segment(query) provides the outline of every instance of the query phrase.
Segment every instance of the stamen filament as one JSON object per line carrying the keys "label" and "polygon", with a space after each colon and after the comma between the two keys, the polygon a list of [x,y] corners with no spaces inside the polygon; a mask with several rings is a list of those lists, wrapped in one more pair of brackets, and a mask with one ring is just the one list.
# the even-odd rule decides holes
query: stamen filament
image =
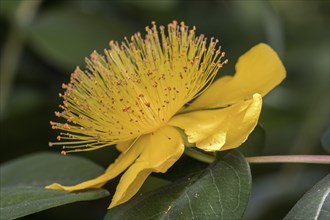
{"label": "stamen filament", "polygon": [[[207,46],[207,39],[202,35],[195,37],[195,26],[192,30],[182,22],[179,24],[175,21],[169,24],[166,32],[164,27],[160,26],[159,31],[154,21],[151,27],[146,27],[147,34],[143,40],[140,33],[134,34],[129,42],[127,38],[121,43],[110,41],[110,49],[106,49],[103,56],[95,51],[86,60],[88,70],[82,71],[79,67],[72,73],[69,84],[63,84],[64,94],[59,94],[64,100],[61,106],[62,112],[55,112],[56,116],[63,118],[65,122],[51,122],[52,128],[66,131],[61,133],[58,139],[62,141],[50,145],[64,145],[68,148],[78,148],[77,151],[86,151],[134,139],[144,134],[153,132],[164,126],[186,103],[195,98],[205,91],[214,79],[217,72],[227,60],[221,61],[225,53],[216,50],[218,40],[212,38]],[[66,152],[76,152],[74,149]]]}

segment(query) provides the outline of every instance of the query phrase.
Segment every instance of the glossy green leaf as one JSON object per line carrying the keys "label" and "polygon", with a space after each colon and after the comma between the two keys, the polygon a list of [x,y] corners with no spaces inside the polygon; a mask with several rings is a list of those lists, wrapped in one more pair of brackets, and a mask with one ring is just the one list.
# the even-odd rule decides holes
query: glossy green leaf
{"label": "glossy green leaf", "polygon": [[165,179],[157,177],[158,176],[149,176],[145,182],[144,182],[143,186],[139,189],[138,193],[145,193],[159,188],[166,185],[170,184],[171,182]]}
{"label": "glossy green leaf", "polygon": [[303,219],[326,220],[330,219],[330,187],[329,183],[330,179],[330,174],[324,178],[320,181],[301,198],[291,210],[288,214],[284,219],[285,220]]}
{"label": "glossy green leaf", "polygon": [[0,167],[1,177],[1,185],[0,201],[1,199],[0,213],[1,219],[12,219],[24,216],[50,208],[78,201],[93,200],[107,196],[108,192],[102,189],[96,189],[70,193],[63,191],[45,189],[45,186],[55,182],[59,182],[65,184],[74,184],[94,177],[102,173],[104,169],[92,162],[82,158],[71,156],[64,156],[54,153],[37,153],[5,163]]}
{"label": "glossy green leaf", "polygon": [[249,166],[243,156],[238,151],[232,151],[212,164],[207,168],[201,172],[196,173],[166,186],[145,194],[138,195],[128,202],[109,210],[105,218],[106,219],[185,219],[241,219],[246,208],[251,186],[251,178]]}
{"label": "glossy green leaf", "polygon": [[43,14],[39,15],[29,29],[28,35],[28,39],[34,49],[43,57],[51,63],[63,68],[73,70],[77,65],[81,65],[84,69],[85,57],[89,56],[94,49],[103,54],[103,49],[109,47],[108,44],[110,40],[122,40],[125,35],[129,33],[127,25],[121,23],[114,18],[105,17],[100,15],[85,13],[77,9],[68,7],[66,8],[57,8],[56,10],[46,11]]}

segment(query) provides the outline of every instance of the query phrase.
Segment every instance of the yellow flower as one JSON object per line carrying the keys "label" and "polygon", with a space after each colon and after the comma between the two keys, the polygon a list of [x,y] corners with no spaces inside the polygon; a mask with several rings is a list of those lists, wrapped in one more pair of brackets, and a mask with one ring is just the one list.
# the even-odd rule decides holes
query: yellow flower
{"label": "yellow flower", "polygon": [[188,142],[205,151],[217,151],[235,148],[242,144],[257,124],[262,104],[262,96],[266,94],[285,78],[285,70],[277,54],[266,44],[258,44],[238,59],[235,76],[225,76],[211,84],[217,72],[227,60],[221,61],[224,55],[217,47],[217,40],[211,39],[209,44],[203,35],[195,37],[195,28],[189,29],[183,22],[179,25],[174,21],[168,25],[167,33],[162,25],[158,30],[154,22],[151,28],[147,27],[145,39],[139,32],[121,44],[111,41],[109,50],[105,50],[103,55],[93,52],[87,62],[88,70],[83,71],[78,68],[72,73],[70,83],[63,86],[65,93],[60,95],[64,100],[61,106],[62,112],[54,112],[58,116],[64,118],[66,122],[51,122],[52,128],[63,130],[57,138],[60,142],[49,145],[64,145],[64,152],[88,151],[115,144],[121,154],[106,170],[104,174],[94,179],[72,186],[65,186],[55,183],[46,188],[70,191],[101,187],[108,181],[123,173],[109,208],[116,206],[129,200],[139,189],[148,176],[153,172],[166,172],[180,157],[184,151],[184,141],[180,129],[187,135]]}

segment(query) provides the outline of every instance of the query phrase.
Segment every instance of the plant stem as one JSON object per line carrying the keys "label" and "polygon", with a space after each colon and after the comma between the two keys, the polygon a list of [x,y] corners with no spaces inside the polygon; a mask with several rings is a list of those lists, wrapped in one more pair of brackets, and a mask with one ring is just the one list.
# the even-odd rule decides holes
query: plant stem
{"label": "plant stem", "polygon": [[275,156],[260,156],[250,157],[246,157],[246,160],[250,163],[301,163],[320,164],[330,164],[330,156],[322,155],[277,155]]}
{"label": "plant stem", "polygon": [[[324,155],[276,155],[274,156],[264,156],[246,157],[246,159],[250,164],[275,163],[299,163],[320,164],[330,164],[330,156]],[[208,154],[201,151],[196,150],[192,148],[186,148],[185,150],[185,154],[193,158],[202,162],[208,163],[212,163],[216,160],[215,155]]]}
{"label": "plant stem", "polygon": [[216,158],[215,157],[215,156],[210,155],[193,149],[191,148],[185,148],[185,152],[184,153],[192,158],[193,158],[199,161],[206,163],[210,163],[214,162]]}

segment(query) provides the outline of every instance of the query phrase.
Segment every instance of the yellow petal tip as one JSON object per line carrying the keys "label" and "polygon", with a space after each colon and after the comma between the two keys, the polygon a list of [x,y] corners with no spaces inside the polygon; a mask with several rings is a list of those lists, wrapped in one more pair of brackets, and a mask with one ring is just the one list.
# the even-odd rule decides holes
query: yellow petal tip
{"label": "yellow petal tip", "polygon": [[57,183],[54,183],[45,187],[47,189],[60,190],[64,190],[62,186],[61,185]]}

